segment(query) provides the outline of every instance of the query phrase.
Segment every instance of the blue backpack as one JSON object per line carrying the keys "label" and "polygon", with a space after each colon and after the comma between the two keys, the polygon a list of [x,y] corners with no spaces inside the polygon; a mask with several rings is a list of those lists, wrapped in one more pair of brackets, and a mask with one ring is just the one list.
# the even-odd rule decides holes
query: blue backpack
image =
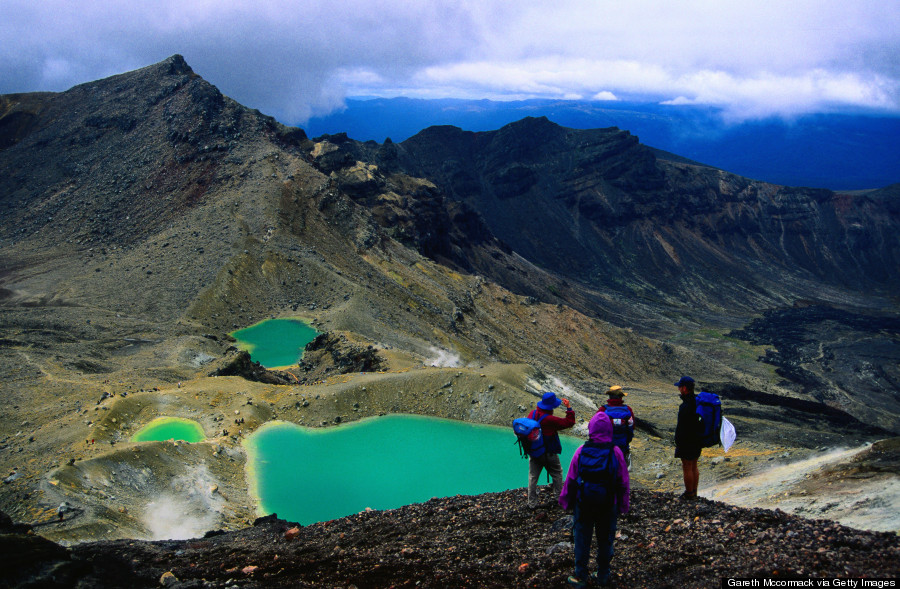
{"label": "blue backpack", "polygon": [[586,442],[581,449],[578,462],[578,474],[577,483],[579,491],[578,498],[579,502],[588,502],[592,505],[607,505],[613,501],[616,484],[617,461],[614,452],[615,445],[611,442],[604,443]]}
{"label": "blue backpack", "polygon": [[707,392],[700,392],[696,397],[696,411],[700,418],[700,441],[701,447],[709,447],[720,444],[720,430],[722,423],[722,413],[720,397],[716,394]]}
{"label": "blue backpack", "polygon": [[512,426],[517,438],[516,443],[519,445],[521,457],[529,456],[535,458],[542,456],[546,451],[542,434],[540,423],[547,415],[545,414],[536,420],[526,417],[517,418],[512,422]]}
{"label": "blue backpack", "polygon": [[606,405],[604,407],[606,413],[613,425],[613,435],[612,440],[614,444],[622,449],[623,453],[627,452],[634,433],[634,427],[633,423],[628,423],[631,419],[631,412],[628,407],[620,405],[614,406]]}

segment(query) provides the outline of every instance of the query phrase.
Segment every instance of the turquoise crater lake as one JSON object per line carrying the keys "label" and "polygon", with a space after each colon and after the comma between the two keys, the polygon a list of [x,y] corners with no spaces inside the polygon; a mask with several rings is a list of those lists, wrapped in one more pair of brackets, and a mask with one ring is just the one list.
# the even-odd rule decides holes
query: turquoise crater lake
{"label": "turquoise crater lake", "polygon": [[161,417],[153,420],[132,436],[132,441],[137,442],[177,440],[193,443],[205,440],[205,434],[201,425],[193,420],[171,417]]}
{"label": "turquoise crater lake", "polygon": [[300,319],[270,319],[230,333],[237,341],[237,347],[248,352],[252,360],[258,362],[266,368],[277,368],[291,366],[297,364],[307,343],[311,342],[320,333]]}
{"label": "turquoise crater lake", "polygon": [[[528,461],[520,458],[511,428],[473,424],[460,421],[411,415],[389,415],[325,429],[312,429],[285,422],[269,422],[244,441],[249,455],[248,467],[252,490],[264,514],[277,513],[280,518],[305,525],[346,516],[369,508],[384,510],[439,497],[500,491],[527,486]],[[562,435],[563,453],[561,457],[564,473],[575,450],[584,440]],[[546,481],[546,474],[542,474],[541,485]]]}

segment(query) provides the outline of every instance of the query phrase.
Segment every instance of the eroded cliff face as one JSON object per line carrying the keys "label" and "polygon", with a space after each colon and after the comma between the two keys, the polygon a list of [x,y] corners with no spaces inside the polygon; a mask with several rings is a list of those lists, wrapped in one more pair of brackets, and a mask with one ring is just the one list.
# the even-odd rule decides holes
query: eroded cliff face
{"label": "eroded cliff face", "polygon": [[450,198],[463,202],[479,213],[493,234],[529,261],[585,285],[627,296],[647,296],[661,303],[696,284],[707,293],[690,301],[707,309],[722,305],[752,311],[815,292],[821,284],[861,292],[872,288],[886,292],[898,285],[898,270],[900,259],[895,200],[880,194],[853,194],[773,185],[744,178],[659,152],[640,144],[637,138],[619,129],[574,130],[560,127],[544,118],[527,118],[496,131],[473,133],[450,127],[431,127],[398,145],[344,144],[354,159],[367,160],[385,169],[428,178]]}

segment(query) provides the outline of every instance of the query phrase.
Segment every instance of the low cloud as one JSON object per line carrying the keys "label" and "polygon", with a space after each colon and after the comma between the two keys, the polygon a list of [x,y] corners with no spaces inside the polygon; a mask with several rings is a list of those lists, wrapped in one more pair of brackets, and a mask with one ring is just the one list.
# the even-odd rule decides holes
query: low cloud
{"label": "low cloud", "polygon": [[855,108],[900,112],[900,11],[887,0],[797,0],[787,3],[740,0],[716,3],[700,0],[678,1],[561,0],[552,4],[536,0],[447,3],[441,0],[367,2],[363,0],[234,0],[228,3],[163,1],[147,4],[110,0],[85,4],[59,0],[7,0],[0,32],[0,93],[64,90],[74,85],[155,63],[180,52],[196,72],[238,101],[294,125],[342,107],[347,95],[515,99],[539,97],[609,100],[640,96],[666,102],[718,105],[736,117]]}
{"label": "low cloud", "polygon": [[602,91],[595,94],[591,99],[595,101],[615,101],[620,100],[612,92],[606,91]]}

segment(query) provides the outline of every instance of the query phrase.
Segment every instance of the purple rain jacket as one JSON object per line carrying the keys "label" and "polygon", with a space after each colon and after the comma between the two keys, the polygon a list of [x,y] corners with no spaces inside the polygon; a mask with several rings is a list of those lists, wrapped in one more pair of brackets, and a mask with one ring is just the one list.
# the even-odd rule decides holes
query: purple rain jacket
{"label": "purple rain jacket", "polygon": [[[620,513],[627,513],[630,508],[630,481],[626,462],[621,450],[614,446],[614,454],[617,459],[617,487],[615,491],[616,504]],[[559,497],[559,504],[566,510],[573,509],[577,500],[578,486],[577,482],[579,457],[584,446],[580,446],[575,452],[571,461],[568,472]],[[589,438],[591,442],[603,443],[612,441],[612,424],[605,412],[598,412],[591,419],[588,425]]]}

